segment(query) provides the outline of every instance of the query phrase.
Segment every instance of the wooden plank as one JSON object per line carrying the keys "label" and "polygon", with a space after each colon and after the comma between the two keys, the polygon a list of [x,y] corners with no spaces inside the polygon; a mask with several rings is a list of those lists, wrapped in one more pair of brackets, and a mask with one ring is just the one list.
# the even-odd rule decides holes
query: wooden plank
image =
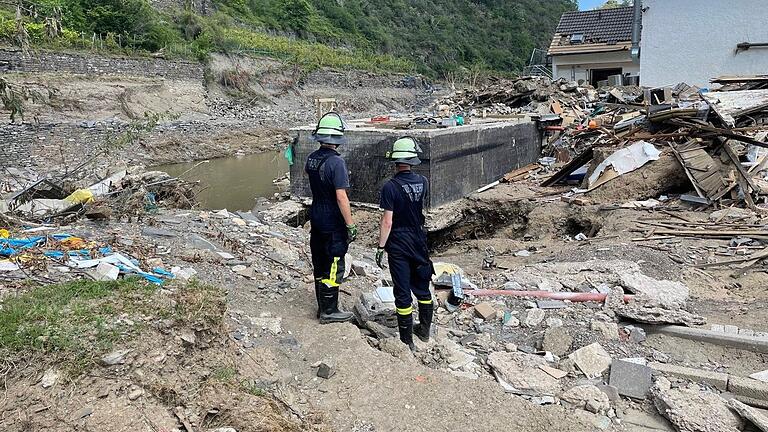
{"label": "wooden plank", "polygon": [[[727,141],[723,146],[726,155],[728,156],[735,167],[738,173],[746,182],[753,191],[757,191],[758,189],[751,177],[744,169],[737,155],[733,151],[733,150]],[[746,190],[744,192],[746,196],[750,191]]]}
{"label": "wooden plank", "polygon": [[534,170],[540,167],[537,163],[534,163],[517,169],[510,172],[506,174],[503,178],[506,182],[510,182],[515,179],[515,178]]}
{"label": "wooden plank", "polygon": [[709,237],[728,237],[741,236],[745,237],[756,236],[768,236],[768,230],[659,230],[656,234],[663,235],[694,236]]}
{"label": "wooden plank", "polygon": [[725,124],[731,127],[735,127],[736,118],[746,114],[768,108],[768,90],[749,90],[745,91],[715,92],[703,93],[701,96],[712,108]]}
{"label": "wooden plank", "polygon": [[543,187],[548,187],[557,183],[590,161],[591,161],[594,155],[594,150],[593,146],[590,146],[559,171],[540,185]]}
{"label": "wooden plank", "polygon": [[688,168],[683,158],[674,146],[669,144],[673,151],[673,153],[680,163],[684,170],[691,183],[694,187],[698,195],[703,198],[705,197],[703,190],[699,187],[696,180]]}
{"label": "wooden plank", "polygon": [[759,261],[768,258],[768,250],[765,250],[760,253],[755,254],[741,258],[712,263],[700,264],[694,266],[700,268],[714,267],[718,266],[725,265],[740,263],[754,261]]}

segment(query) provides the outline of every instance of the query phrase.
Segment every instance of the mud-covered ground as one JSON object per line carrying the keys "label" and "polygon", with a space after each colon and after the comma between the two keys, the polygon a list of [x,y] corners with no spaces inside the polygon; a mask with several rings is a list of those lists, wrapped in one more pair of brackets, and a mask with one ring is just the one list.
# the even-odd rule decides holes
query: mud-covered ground
{"label": "mud-covered ground", "polygon": [[[639,357],[652,361],[745,376],[765,368],[766,355],[652,334],[642,341],[629,340],[632,322],[615,315],[600,303],[566,303],[561,309],[545,310],[540,322],[530,321],[534,299],[497,297],[468,298],[466,308],[450,314],[442,305],[437,311],[437,337],[413,355],[395,338],[386,338],[369,327],[346,324],[319,326],[315,319],[316,304],[312,290],[307,227],[292,227],[270,217],[276,213],[226,213],[166,210],[138,221],[82,221],[61,230],[104,244],[138,259],[143,267],[194,269],[198,280],[226,291],[225,319],[213,337],[197,328],[194,349],[182,338],[189,324],[153,332],[125,344],[136,352],[118,373],[93,361],[84,376],[43,389],[41,379],[51,365],[20,362],[7,376],[2,418],[12,431],[62,420],[58,430],[98,429],[106,425],[141,430],[161,430],[182,425],[173,408],[183,406],[182,414],[195,430],[229,425],[239,431],[326,428],[333,430],[495,430],[511,427],[516,430],[639,430],[640,425],[654,424],[657,430],[672,430],[649,401],[618,399],[594,413],[559,401],[575,386],[607,383],[608,374],[587,380],[568,359],[570,352],[597,342],[614,358]],[[635,266],[643,275],[684,284],[691,291],[686,310],[705,317],[708,322],[765,332],[765,266],[757,266],[740,275],[728,268],[696,269],[693,264],[717,258],[718,242],[688,239],[672,242],[638,241],[637,220],[675,220],[667,213],[566,204],[548,191],[518,184],[504,185],[451,206],[452,217],[438,212],[429,221],[442,227],[431,235],[435,261],[459,265],[468,279],[482,289],[501,289],[514,281],[524,290],[530,278],[549,274],[567,290],[591,289],[615,278],[611,265]],[[362,292],[369,292],[389,279],[387,273],[373,268],[372,257],[378,211],[356,208],[354,214],[363,231],[349,253],[356,266],[343,286],[342,304],[351,310]],[[561,350],[546,363],[568,374],[545,392],[517,395],[507,393],[492,373],[518,370],[513,360],[539,358],[540,350]],[[216,391],[235,392],[243,398],[268,396],[270,410],[244,414],[277,418],[284,429],[253,426],[252,422],[235,422],[239,412],[234,408],[230,417],[205,415],[206,410],[225,410],[243,399],[214,399]],[[79,277],[72,273],[62,273],[58,263],[50,262],[34,271],[51,282]],[[490,320],[479,319],[472,305],[487,301],[499,313]],[[25,283],[3,281],[4,295],[29,290]],[[685,211],[673,213],[691,220],[707,220],[709,213]],[[328,379],[316,376],[319,363],[329,364],[335,374]],[[87,407],[94,412],[74,420],[69,415]],[[225,390],[200,384],[223,381]],[[165,367],[156,364],[162,353],[169,360]],[[545,341],[553,333],[568,340]],[[573,238],[582,232],[590,236],[581,242]],[[483,266],[484,258],[494,263],[489,270]],[[458,212],[459,223],[446,224]],[[62,399],[76,390],[77,398]]]}

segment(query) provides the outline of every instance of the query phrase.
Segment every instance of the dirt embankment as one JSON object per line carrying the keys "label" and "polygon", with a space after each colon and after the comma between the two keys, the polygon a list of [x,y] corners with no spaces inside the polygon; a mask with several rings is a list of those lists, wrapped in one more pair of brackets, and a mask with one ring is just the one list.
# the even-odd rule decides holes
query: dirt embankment
{"label": "dirt embankment", "polygon": [[20,152],[0,152],[7,167],[49,167],[65,165],[71,155],[91,155],[94,148],[120,134],[129,123],[143,120],[146,113],[163,114],[158,126],[140,142],[140,146],[116,152],[113,159],[148,164],[178,162],[254,153],[282,148],[289,142],[288,129],[300,125],[314,123],[316,116],[315,99],[336,98],[338,111],[351,118],[369,117],[389,112],[414,110],[429,104],[432,87],[420,78],[401,75],[381,75],[352,71],[320,70],[307,74],[279,61],[215,55],[207,66],[205,76],[199,79],[184,77],[130,76],[116,72],[89,74],[14,71],[3,76],[14,85],[26,87],[36,95],[27,105],[24,125],[3,126],[1,133],[10,140],[5,147],[27,149]]}
{"label": "dirt embankment", "polygon": [[0,402],[0,429],[11,432],[39,430],[54,431],[98,430],[176,431],[180,425],[188,431],[230,428],[240,431],[292,431],[325,430],[308,420],[299,420],[276,401],[266,396],[263,389],[240,373],[239,358],[241,350],[229,340],[225,322],[225,296],[220,289],[198,283],[169,283],[161,290],[142,282],[125,280],[120,282],[77,282],[36,288],[17,297],[4,298],[0,334],[5,396]]}

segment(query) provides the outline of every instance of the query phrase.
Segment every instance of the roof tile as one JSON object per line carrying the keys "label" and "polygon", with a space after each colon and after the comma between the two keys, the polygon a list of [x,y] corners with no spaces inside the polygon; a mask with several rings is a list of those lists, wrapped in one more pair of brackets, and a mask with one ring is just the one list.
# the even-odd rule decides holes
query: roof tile
{"label": "roof tile", "polygon": [[563,14],[556,30],[556,34],[569,37],[574,34],[584,34],[586,43],[602,43],[613,44],[623,41],[630,41],[632,37],[633,6],[608,9],[601,9],[586,11],[567,12]]}

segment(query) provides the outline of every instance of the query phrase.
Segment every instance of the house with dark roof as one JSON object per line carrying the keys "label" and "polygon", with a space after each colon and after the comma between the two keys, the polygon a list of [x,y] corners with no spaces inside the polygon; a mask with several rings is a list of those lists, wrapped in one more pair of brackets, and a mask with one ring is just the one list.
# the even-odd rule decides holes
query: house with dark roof
{"label": "house with dark roof", "polygon": [[597,86],[600,82],[610,80],[613,84],[617,81],[631,82],[630,77],[638,77],[640,72],[639,53],[639,41],[641,14],[632,6],[607,9],[568,12],[562,15],[548,52],[552,59],[552,72],[555,79],[562,78],[572,81],[588,83]]}

